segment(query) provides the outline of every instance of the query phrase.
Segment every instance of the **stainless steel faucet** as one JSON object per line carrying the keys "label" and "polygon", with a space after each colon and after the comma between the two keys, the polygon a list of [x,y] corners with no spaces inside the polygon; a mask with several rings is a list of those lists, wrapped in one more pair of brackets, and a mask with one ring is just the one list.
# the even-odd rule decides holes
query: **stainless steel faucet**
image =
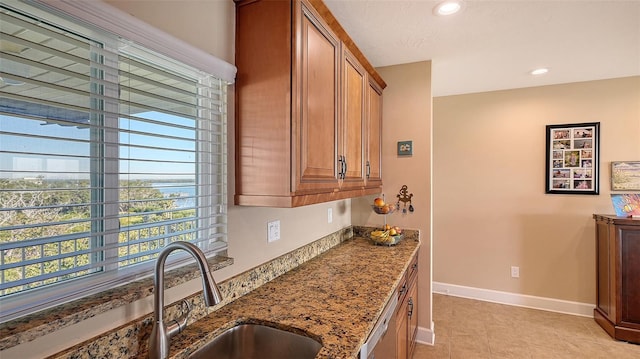
{"label": "stainless steel faucet", "polygon": [[156,262],[154,282],[154,324],[149,343],[149,359],[165,359],[169,356],[170,338],[176,334],[181,332],[187,324],[190,309],[187,305],[187,310],[182,313],[179,318],[175,319],[168,325],[163,322],[164,296],[164,267],[166,259],[171,252],[177,249],[183,249],[192,255],[195,259],[201,272],[203,289],[204,301],[207,306],[212,306],[221,302],[221,294],[207,264],[206,258],[202,251],[196,246],[190,242],[176,241],[167,245],[159,255]]}

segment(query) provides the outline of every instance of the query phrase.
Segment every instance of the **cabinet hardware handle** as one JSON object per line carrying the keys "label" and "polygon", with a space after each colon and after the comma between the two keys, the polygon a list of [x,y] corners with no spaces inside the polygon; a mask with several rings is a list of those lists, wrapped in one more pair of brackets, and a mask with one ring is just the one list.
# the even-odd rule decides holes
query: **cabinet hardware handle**
{"label": "cabinet hardware handle", "polygon": [[403,285],[400,290],[399,293],[401,295],[405,293],[406,291],[406,284],[403,284]]}
{"label": "cabinet hardware handle", "polygon": [[342,179],[344,178],[343,167],[344,169],[343,160],[343,156],[341,155],[339,155],[338,162],[338,179]]}
{"label": "cabinet hardware handle", "polygon": [[370,177],[371,170],[370,161],[367,160],[366,165],[366,178],[369,179]]}
{"label": "cabinet hardware handle", "polygon": [[347,168],[348,168],[347,161],[345,156],[343,156],[344,171],[343,172],[343,179],[347,177],[346,176]]}
{"label": "cabinet hardware handle", "polygon": [[408,304],[409,308],[408,313],[408,317],[411,318],[413,313],[414,306],[412,298],[409,298]]}

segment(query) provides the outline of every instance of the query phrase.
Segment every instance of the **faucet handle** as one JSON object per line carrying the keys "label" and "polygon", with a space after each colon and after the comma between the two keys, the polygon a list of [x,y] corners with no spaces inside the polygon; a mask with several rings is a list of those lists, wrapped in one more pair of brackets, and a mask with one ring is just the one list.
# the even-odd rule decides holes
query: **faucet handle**
{"label": "faucet handle", "polygon": [[191,304],[186,300],[182,300],[181,305],[181,312],[180,316],[172,321],[167,327],[167,331],[169,338],[183,331],[186,326],[192,309]]}

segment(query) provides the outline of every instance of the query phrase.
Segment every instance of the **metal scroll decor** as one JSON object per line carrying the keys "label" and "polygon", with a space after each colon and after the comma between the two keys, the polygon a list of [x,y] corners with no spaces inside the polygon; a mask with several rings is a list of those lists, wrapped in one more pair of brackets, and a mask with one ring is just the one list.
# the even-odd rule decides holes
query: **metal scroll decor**
{"label": "metal scroll decor", "polygon": [[[407,213],[407,209],[409,212],[414,212],[414,208],[411,201],[413,196],[413,193],[408,193],[408,189],[407,185],[403,185],[400,190],[396,197],[397,197],[398,201],[396,205],[396,206],[398,210],[402,207],[402,211],[403,213]],[[401,204],[402,201],[402,206]]]}

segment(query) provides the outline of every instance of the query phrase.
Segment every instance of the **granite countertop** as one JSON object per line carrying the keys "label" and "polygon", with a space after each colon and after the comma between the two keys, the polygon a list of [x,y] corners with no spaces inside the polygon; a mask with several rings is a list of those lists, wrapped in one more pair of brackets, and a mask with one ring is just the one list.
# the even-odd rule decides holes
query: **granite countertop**
{"label": "granite countertop", "polygon": [[181,333],[171,339],[171,359],[187,358],[193,352],[226,329],[242,323],[260,323],[283,329],[302,333],[320,341],[323,346],[316,358],[357,358],[360,347],[364,343],[388,300],[392,296],[412,258],[419,248],[417,236],[409,236],[394,246],[375,246],[365,238],[356,236],[258,288],[190,325]]}

